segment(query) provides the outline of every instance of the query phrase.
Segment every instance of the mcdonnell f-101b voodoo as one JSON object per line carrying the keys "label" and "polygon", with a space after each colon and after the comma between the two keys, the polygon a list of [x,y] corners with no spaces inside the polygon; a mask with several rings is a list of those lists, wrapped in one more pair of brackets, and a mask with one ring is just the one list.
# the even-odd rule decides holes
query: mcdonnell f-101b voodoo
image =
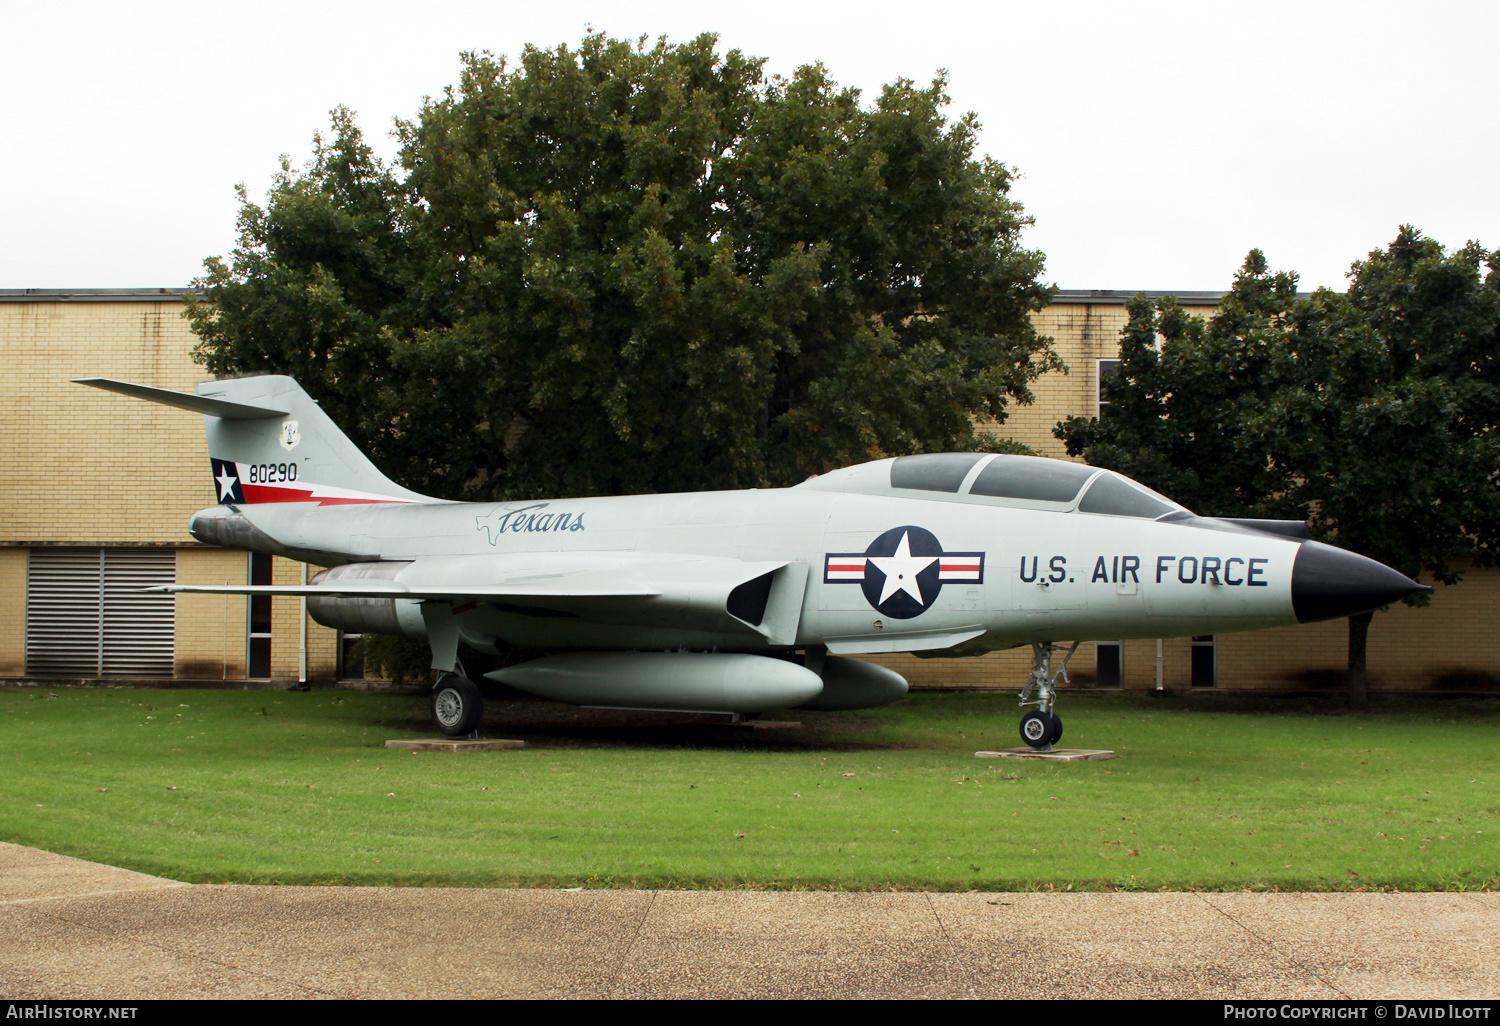
{"label": "mcdonnell f-101b voodoo", "polygon": [[217,505],[193,515],[188,531],[203,543],[281,556],[328,567],[303,586],[162,586],[159,591],[307,596],[309,615],[329,628],[427,639],[439,678],[432,695],[433,718],[444,735],[469,735],[482,720],[482,693],[461,671],[459,644],[494,653],[497,645],[551,652],[485,676],[549,699],[594,707],[753,714],[780,708],[853,709],[890,703],[907,693],[907,681],[888,669],[848,656],[902,652],[964,656],[1031,644],[1034,668],[1021,694],[1023,741],[1048,748],[1060,737],[1054,658],[1062,642],[1090,640],[1206,635],[1305,623],[1372,609],[1423,589],[1403,574],[1357,554],[1310,540],[1302,522],[1207,519],[1115,472],[1063,460],[970,452],[892,457],[829,472],[790,488],[473,504],[441,500],[407,490],[382,475],[294,380],[283,375],[202,382],[194,395],[100,378],[82,383],[204,414]]}

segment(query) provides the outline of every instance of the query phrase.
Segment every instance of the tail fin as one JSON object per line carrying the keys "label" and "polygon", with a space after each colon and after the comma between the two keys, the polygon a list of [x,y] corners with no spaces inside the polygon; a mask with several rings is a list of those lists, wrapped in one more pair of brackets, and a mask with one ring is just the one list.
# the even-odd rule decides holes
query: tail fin
{"label": "tail fin", "polygon": [[274,502],[312,502],[321,505],[439,501],[401,487],[382,474],[290,376],[265,375],[199,383],[195,395],[101,378],[74,379],[79,383],[204,414],[216,496],[222,504],[252,504]]}

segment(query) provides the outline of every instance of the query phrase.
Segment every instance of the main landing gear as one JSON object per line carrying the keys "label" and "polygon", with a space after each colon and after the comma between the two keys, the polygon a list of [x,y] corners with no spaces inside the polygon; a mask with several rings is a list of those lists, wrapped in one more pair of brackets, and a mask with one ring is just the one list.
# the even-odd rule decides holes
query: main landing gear
{"label": "main landing gear", "polygon": [[483,698],[477,685],[467,678],[458,656],[460,633],[451,602],[424,601],[420,607],[432,654],[431,666],[442,674],[433,689],[431,700],[431,714],[434,723],[446,737],[476,736],[483,717]]}
{"label": "main landing gear", "polygon": [[477,684],[455,672],[443,676],[434,687],[431,699],[431,710],[433,721],[444,735],[450,737],[462,737],[468,735],[476,735],[483,716],[483,699]]}
{"label": "main landing gear", "polygon": [[1033,661],[1030,677],[1021,694],[1019,704],[1037,706],[1034,710],[1025,714],[1020,721],[1020,736],[1029,747],[1048,751],[1061,738],[1063,730],[1062,719],[1052,711],[1056,700],[1056,680],[1060,677],[1067,682],[1066,665],[1080,645],[1075,641],[1067,651],[1056,671],[1052,670],[1053,653],[1060,647],[1050,643],[1033,643]]}

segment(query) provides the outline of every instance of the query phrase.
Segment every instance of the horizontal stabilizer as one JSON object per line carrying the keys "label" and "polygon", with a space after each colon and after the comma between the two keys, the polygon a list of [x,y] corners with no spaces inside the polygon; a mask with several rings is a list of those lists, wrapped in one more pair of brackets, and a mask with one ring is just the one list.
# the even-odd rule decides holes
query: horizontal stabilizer
{"label": "horizontal stabilizer", "polygon": [[73,378],[73,383],[83,384],[113,392],[227,420],[250,420],[285,417],[289,411],[250,405],[104,378]]}
{"label": "horizontal stabilizer", "polygon": [[504,602],[512,600],[638,599],[658,597],[658,591],[648,586],[615,586],[593,587],[575,584],[565,588],[522,584],[477,586],[456,584],[449,586],[408,586],[397,582],[365,579],[331,581],[325,584],[293,585],[162,585],[141,589],[147,592],[169,594],[190,593],[325,597],[334,598],[381,598],[452,602]]}

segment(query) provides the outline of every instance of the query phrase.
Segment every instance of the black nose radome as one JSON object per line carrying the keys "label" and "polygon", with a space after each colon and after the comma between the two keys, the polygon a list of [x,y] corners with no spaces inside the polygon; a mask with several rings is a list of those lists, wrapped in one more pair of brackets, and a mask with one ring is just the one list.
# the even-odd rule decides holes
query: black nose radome
{"label": "black nose radome", "polygon": [[1432,590],[1382,563],[1343,549],[1308,540],[1300,546],[1293,567],[1291,583],[1292,600],[1297,620],[1304,623],[1342,617],[1384,606],[1416,592]]}

